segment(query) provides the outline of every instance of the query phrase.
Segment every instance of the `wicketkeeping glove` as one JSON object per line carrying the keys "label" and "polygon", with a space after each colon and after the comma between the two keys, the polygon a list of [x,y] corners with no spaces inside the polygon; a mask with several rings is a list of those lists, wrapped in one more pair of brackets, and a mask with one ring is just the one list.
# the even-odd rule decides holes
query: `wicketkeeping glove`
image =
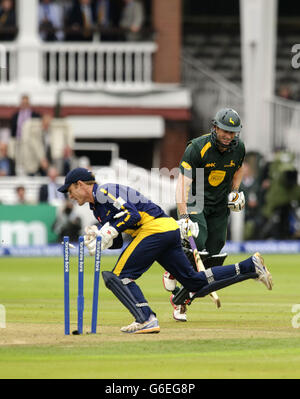
{"label": "wicketkeeping glove", "polygon": [[198,236],[199,232],[199,227],[197,223],[196,222],[192,222],[189,218],[188,215],[182,215],[178,221],[177,222],[179,226],[180,230],[181,239],[187,239],[188,237],[188,231],[190,230],[193,236],[196,237]]}
{"label": "wicketkeeping glove", "polygon": [[99,231],[96,226],[88,226],[85,230],[87,234],[84,237],[84,242],[89,251],[89,252],[91,256],[95,255],[96,245],[96,240],[97,236],[101,236],[101,250],[104,250],[109,248],[112,246],[114,238],[116,238],[117,237],[119,233],[117,231],[114,227],[110,226],[109,222],[107,222]]}
{"label": "wicketkeeping glove", "polygon": [[86,234],[84,236],[84,243],[86,246],[94,240],[95,240],[99,231],[96,225],[91,225],[93,226],[88,226],[85,228],[85,232]]}
{"label": "wicketkeeping glove", "polygon": [[236,192],[231,192],[228,196],[228,206],[232,211],[237,212],[241,211],[244,208],[245,204],[245,197],[243,192],[238,192],[234,191]]}

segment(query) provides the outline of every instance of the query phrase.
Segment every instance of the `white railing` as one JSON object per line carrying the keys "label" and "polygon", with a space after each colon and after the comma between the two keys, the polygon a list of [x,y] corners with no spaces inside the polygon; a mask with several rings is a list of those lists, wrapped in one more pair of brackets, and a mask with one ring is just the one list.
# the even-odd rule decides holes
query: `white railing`
{"label": "white railing", "polygon": [[268,103],[271,108],[271,116],[272,114],[271,126],[273,141],[272,146],[273,150],[280,149],[285,149],[295,154],[297,171],[300,171],[300,142],[299,138],[300,134],[300,104],[299,102],[277,97],[275,97]]}
{"label": "white railing", "polygon": [[220,74],[210,69],[199,60],[194,57],[190,52],[184,50],[182,60],[183,79],[184,83],[190,87],[193,93],[193,101],[195,109],[203,121],[203,125],[206,129],[210,124],[212,117],[218,109],[229,106],[237,110],[243,119],[244,109],[243,96],[241,87],[229,81]]}
{"label": "white railing", "polygon": [[152,56],[156,49],[155,43],[120,43],[100,44],[96,43],[86,44],[50,44],[46,43],[41,47],[42,65],[42,81],[47,85],[54,85],[59,87],[88,88],[100,87],[104,85],[143,85],[152,83]]}
{"label": "white railing", "polygon": [[[110,166],[93,166],[91,167],[96,176],[97,181],[101,184],[109,182],[127,185],[139,191],[148,198],[159,205],[168,213],[175,207],[175,190],[177,179],[169,176],[163,175],[156,169],[149,171],[145,169],[129,163],[123,159],[113,159]],[[42,184],[47,184],[49,181],[48,177],[35,177],[21,176],[11,177],[0,177],[0,188],[2,203],[6,205],[14,204],[16,201],[16,187],[21,186],[25,186],[26,198],[30,203],[34,204],[38,203],[39,194],[39,190]],[[88,221],[90,211],[87,206],[86,211],[81,210]],[[64,177],[58,177],[57,184],[63,184]]]}
{"label": "white railing", "polygon": [[17,78],[17,48],[15,44],[2,42],[0,48],[1,52],[0,50],[1,65],[5,62],[5,68],[0,68],[0,86],[3,85],[8,85],[15,82]]}
{"label": "white railing", "polygon": [[[14,176],[2,176],[0,179],[0,190],[2,199],[1,203],[6,205],[10,205],[15,203],[17,199],[16,190],[17,186],[24,186],[26,193],[26,200],[30,203],[35,204],[38,202],[39,192],[41,185],[50,183],[48,177],[42,177]],[[59,179],[59,183],[62,183],[64,179],[61,176]]]}
{"label": "white railing", "polygon": [[[128,87],[143,87],[152,84],[153,63],[152,58],[158,46],[153,42],[140,42],[138,43],[56,43],[42,43],[34,48],[39,54],[39,65],[40,75],[38,79],[40,86],[55,88],[99,88],[105,86]],[[6,53],[6,57],[7,69],[2,71],[0,78],[0,87],[12,83],[18,82],[23,69],[18,65],[18,50],[21,48],[15,43],[2,43]],[[28,58],[28,65],[32,61]]]}
{"label": "white railing", "polygon": [[273,141],[273,148],[287,147],[287,149],[293,150],[297,149],[300,154],[300,143],[299,139],[300,133],[300,103],[295,101],[290,100],[278,97],[275,97],[269,102],[272,110],[273,117],[272,121]]}

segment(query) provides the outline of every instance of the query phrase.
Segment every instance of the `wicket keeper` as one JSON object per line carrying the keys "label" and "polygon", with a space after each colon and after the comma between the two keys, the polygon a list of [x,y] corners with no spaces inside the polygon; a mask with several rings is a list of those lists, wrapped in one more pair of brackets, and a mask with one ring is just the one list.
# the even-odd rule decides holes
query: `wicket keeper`
{"label": "wicket keeper", "polygon": [[[201,253],[206,252],[207,264],[209,263],[209,258],[219,254],[225,244],[227,232],[228,218],[231,210],[237,212],[241,211],[244,207],[245,203],[244,193],[238,191],[243,177],[243,163],[245,155],[245,146],[239,136],[242,125],[239,114],[231,108],[225,108],[218,111],[212,121],[211,134],[204,135],[190,141],[184,153],[179,167],[180,171],[176,189],[176,202],[183,245],[187,246],[187,233],[189,229],[194,232],[197,249]],[[173,319],[180,321],[187,321],[185,306],[173,306]],[[163,278],[165,288],[170,292],[176,289],[176,280],[166,272]],[[191,194],[197,198],[197,189],[204,191],[204,203],[201,208],[195,206],[194,202],[189,202]],[[204,173],[203,178],[203,187],[197,187],[197,174],[200,170]],[[193,257],[189,257],[192,262]]]}
{"label": "wicket keeper", "polygon": [[134,317],[134,321],[130,324],[121,328],[121,332],[138,334],[145,333],[158,333],[160,328],[156,314],[149,305],[136,281],[156,261],[171,274],[185,287],[189,294],[189,298],[182,298],[180,304],[213,291],[250,278],[257,279],[266,285],[268,289],[272,289],[272,278],[261,257],[258,253],[249,258],[234,265],[222,266],[217,266],[202,272],[195,271],[183,251],[181,243],[180,230],[176,221],[165,214],[163,210],[157,205],[132,188],[117,184],[108,184],[98,185],[92,172],[83,168],[77,168],[70,171],[65,178],[65,184],[57,190],[69,194],[69,198],[81,205],[89,203],[90,209],[101,226],[99,230],[95,225],[86,227],[84,242],[91,255],[95,255],[96,237],[101,236],[101,249],[114,248],[121,248],[123,244],[122,233],[127,233],[133,238],[121,254],[112,272],[104,271],[102,275],[106,285]]}

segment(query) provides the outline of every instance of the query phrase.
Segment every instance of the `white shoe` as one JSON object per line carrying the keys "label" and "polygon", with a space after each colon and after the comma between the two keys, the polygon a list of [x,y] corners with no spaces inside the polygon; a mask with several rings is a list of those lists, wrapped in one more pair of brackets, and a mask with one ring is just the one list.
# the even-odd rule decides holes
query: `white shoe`
{"label": "white shoe", "polygon": [[173,317],[176,321],[180,321],[185,322],[187,321],[186,309],[186,305],[176,305],[173,303],[173,299],[174,295],[171,295],[170,300],[171,304],[173,307]]}
{"label": "white shoe", "polygon": [[127,326],[121,327],[121,331],[125,333],[143,334],[150,333],[159,333],[160,329],[157,318],[153,316],[150,316],[150,317],[146,322],[142,323],[134,322]]}
{"label": "white shoe", "polygon": [[163,283],[164,287],[166,290],[171,292],[175,290],[177,282],[177,281],[170,273],[166,271],[163,275]]}
{"label": "white shoe", "polygon": [[273,283],[272,281],[272,277],[265,264],[264,265],[264,260],[260,254],[261,253],[257,252],[252,257],[253,262],[255,266],[255,270],[258,275],[258,276],[257,280],[261,282],[266,286],[268,290],[272,290]]}

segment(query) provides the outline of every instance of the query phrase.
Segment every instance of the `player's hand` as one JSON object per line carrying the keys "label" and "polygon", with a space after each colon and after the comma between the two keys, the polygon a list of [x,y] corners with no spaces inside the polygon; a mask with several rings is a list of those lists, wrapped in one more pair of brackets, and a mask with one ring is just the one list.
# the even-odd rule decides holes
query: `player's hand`
{"label": "player's hand", "polygon": [[99,235],[100,235],[102,239],[101,244],[101,249],[104,250],[111,247],[113,243],[113,240],[117,237],[119,233],[118,232],[114,227],[110,226],[110,225],[108,221],[99,231]]}
{"label": "player's hand", "polygon": [[85,229],[84,241],[84,245],[88,248],[89,248],[89,245],[96,241],[96,238],[99,231],[96,225],[91,225],[93,226],[87,226]]}
{"label": "player's hand", "polygon": [[228,196],[228,206],[232,211],[237,212],[241,211],[244,208],[245,204],[245,197],[243,192],[231,192]]}
{"label": "player's hand", "polygon": [[84,241],[84,245],[88,248],[90,255],[94,255],[95,254],[96,242],[96,238],[99,232],[98,227],[94,225],[92,226],[87,226],[85,229]]}
{"label": "player's hand", "polygon": [[188,218],[185,217],[181,218],[177,221],[180,229],[181,239],[188,239],[188,231],[190,230],[192,235],[195,237],[197,237],[199,233],[199,227],[197,223],[193,222],[187,217]]}
{"label": "player's hand", "polygon": [[[96,231],[94,228],[89,230],[85,229],[88,234],[87,233],[84,239],[84,242],[89,251],[90,255],[93,256],[95,255],[96,247],[96,240],[97,236],[101,236],[101,250],[104,250],[109,248],[112,246],[114,238],[118,237],[118,233],[117,231],[114,227],[110,226],[109,222],[107,222],[99,231],[96,227]],[[92,227],[94,226],[89,226]]]}

